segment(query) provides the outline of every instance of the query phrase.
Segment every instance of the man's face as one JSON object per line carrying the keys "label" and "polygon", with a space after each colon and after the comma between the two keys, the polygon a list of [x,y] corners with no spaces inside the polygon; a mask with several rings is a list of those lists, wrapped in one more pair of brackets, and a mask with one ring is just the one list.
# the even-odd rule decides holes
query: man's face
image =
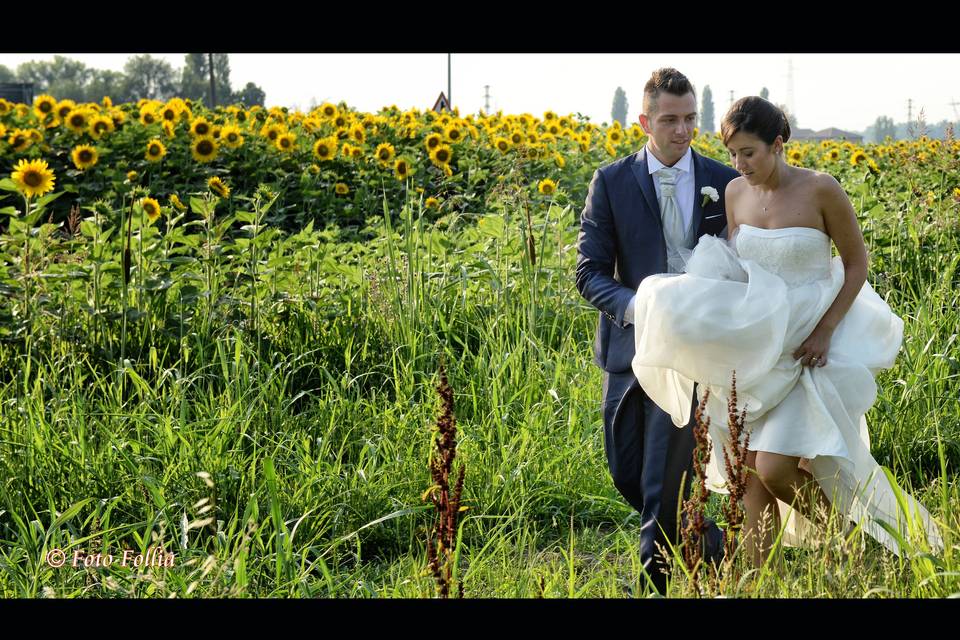
{"label": "man's face", "polygon": [[662,91],[657,99],[652,114],[640,114],[640,125],[649,138],[650,144],[657,157],[667,165],[671,165],[680,159],[686,152],[690,145],[696,125],[697,115],[696,99],[693,93],[678,96]]}

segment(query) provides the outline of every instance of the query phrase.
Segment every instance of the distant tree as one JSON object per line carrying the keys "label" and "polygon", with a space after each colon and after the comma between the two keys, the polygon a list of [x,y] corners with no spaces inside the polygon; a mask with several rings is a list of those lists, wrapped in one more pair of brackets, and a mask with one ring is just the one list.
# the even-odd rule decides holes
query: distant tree
{"label": "distant tree", "polygon": [[9,83],[17,82],[16,76],[14,72],[4,65],[0,65],[0,82]]}
{"label": "distant tree", "polygon": [[249,81],[244,88],[239,92],[235,94],[233,100],[241,103],[248,108],[256,105],[265,106],[265,93],[260,87]]}
{"label": "distant tree", "polygon": [[769,90],[765,87],[763,87],[760,92],[760,97],[766,100],[769,100]]}
{"label": "distant tree", "polygon": [[134,101],[143,98],[165,100],[176,95],[177,90],[175,73],[171,65],[164,60],[152,57],[148,54],[130,57],[124,67],[126,78],[124,89],[129,100]]}
{"label": "distant tree", "polygon": [[207,97],[209,93],[209,81],[208,58],[207,54],[201,53],[188,53],[185,57],[185,64],[181,72],[180,83],[178,95],[183,98],[188,98],[195,101]]}
{"label": "distant tree", "polygon": [[789,111],[786,105],[779,104],[781,105],[777,105],[784,113],[786,115],[791,128],[794,132],[798,128],[797,119],[795,115]]}
{"label": "distant tree", "polygon": [[18,66],[17,75],[19,82],[34,83],[36,94],[47,93],[58,99],[70,99],[80,102],[87,100],[86,87],[94,73],[93,69],[88,69],[84,63],[57,54],[52,61],[28,61]]}
{"label": "distant tree", "polygon": [[[179,92],[179,96],[196,101],[201,100],[206,104],[211,104],[210,84],[209,53],[192,53],[185,56],[185,65],[182,71]],[[213,58],[213,67],[216,97],[217,103],[222,105],[234,101],[234,96],[230,82],[229,55],[224,53],[214,53]]]}
{"label": "distant tree", "polygon": [[873,126],[873,140],[878,143],[883,142],[886,136],[890,136],[892,139],[896,139],[896,135],[897,129],[892,119],[886,116],[879,116],[876,120]]}
{"label": "distant tree", "polygon": [[708,84],[704,88],[702,96],[702,103],[700,115],[700,130],[704,132],[711,132],[715,131],[714,120],[714,106],[712,98],[712,92]]}
{"label": "distant tree", "polygon": [[612,120],[618,121],[622,126],[626,126],[626,122],[628,109],[628,104],[625,92],[622,88],[618,86],[615,92],[611,114],[612,116]]}
{"label": "distant tree", "polygon": [[130,99],[126,92],[127,86],[127,79],[124,73],[110,70],[94,70],[93,77],[89,85],[86,89],[86,100],[90,102],[100,102],[104,96],[109,96],[115,104],[130,101]]}

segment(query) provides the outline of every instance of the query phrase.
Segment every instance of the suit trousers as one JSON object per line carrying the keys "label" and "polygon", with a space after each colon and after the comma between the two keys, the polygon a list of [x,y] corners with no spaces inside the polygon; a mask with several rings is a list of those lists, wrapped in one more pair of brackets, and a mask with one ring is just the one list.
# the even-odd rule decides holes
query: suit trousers
{"label": "suit trousers", "polygon": [[[695,445],[692,426],[695,422],[696,392],[692,399],[691,422],[683,428],[675,427],[670,416],[649,399],[631,370],[621,373],[603,372],[603,395],[604,443],[609,469],[616,488],[641,515],[640,544],[641,562],[657,590],[664,595],[668,576],[660,549],[670,553],[667,541],[675,546],[680,538],[678,516],[683,500],[689,497],[694,473],[692,456]],[[704,544],[705,557],[716,562],[723,556],[722,533],[713,520],[708,518]],[[681,482],[685,472],[686,476],[681,498]]]}

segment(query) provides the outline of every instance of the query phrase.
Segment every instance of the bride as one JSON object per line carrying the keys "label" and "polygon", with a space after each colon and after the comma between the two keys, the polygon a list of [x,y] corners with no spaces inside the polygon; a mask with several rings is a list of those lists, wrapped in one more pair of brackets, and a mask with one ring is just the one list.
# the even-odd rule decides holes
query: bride
{"label": "bride", "polygon": [[[876,398],[875,373],[892,365],[902,342],[903,322],[867,283],[867,253],[853,207],[837,180],[825,173],[789,166],[783,159],[783,147],[791,129],[781,109],[758,96],[739,99],[722,119],[721,135],[739,175],[725,190],[728,241],[704,235],[687,259],[686,274],[659,274],[643,279],[635,299],[636,353],[631,366],[645,392],[681,426],[688,423],[695,381],[699,393],[710,392],[706,408],[713,448],[708,469],[709,489],[726,493],[722,447],[730,446],[726,412],[732,372],[736,371],[738,402],[747,409],[745,428],[750,434],[747,463],[750,469],[744,497],[744,546],[756,566],[762,564],[782,526],[785,544],[811,544],[818,513],[829,513],[831,505],[899,556],[899,539],[922,539],[937,551],[943,547],[940,535],[928,512],[909,495],[902,495],[908,513],[903,513],[889,479],[871,455],[865,414]],[[840,256],[832,257],[831,240]]]}

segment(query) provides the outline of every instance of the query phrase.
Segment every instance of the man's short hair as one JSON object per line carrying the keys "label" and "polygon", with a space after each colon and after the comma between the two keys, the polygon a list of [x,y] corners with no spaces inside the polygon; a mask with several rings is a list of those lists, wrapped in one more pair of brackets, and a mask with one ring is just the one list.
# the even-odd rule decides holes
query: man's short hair
{"label": "man's short hair", "polygon": [[693,93],[696,98],[694,87],[685,76],[674,68],[667,67],[655,70],[644,87],[643,100],[643,112],[648,115],[655,113],[658,97],[663,92],[682,97],[688,93]]}

